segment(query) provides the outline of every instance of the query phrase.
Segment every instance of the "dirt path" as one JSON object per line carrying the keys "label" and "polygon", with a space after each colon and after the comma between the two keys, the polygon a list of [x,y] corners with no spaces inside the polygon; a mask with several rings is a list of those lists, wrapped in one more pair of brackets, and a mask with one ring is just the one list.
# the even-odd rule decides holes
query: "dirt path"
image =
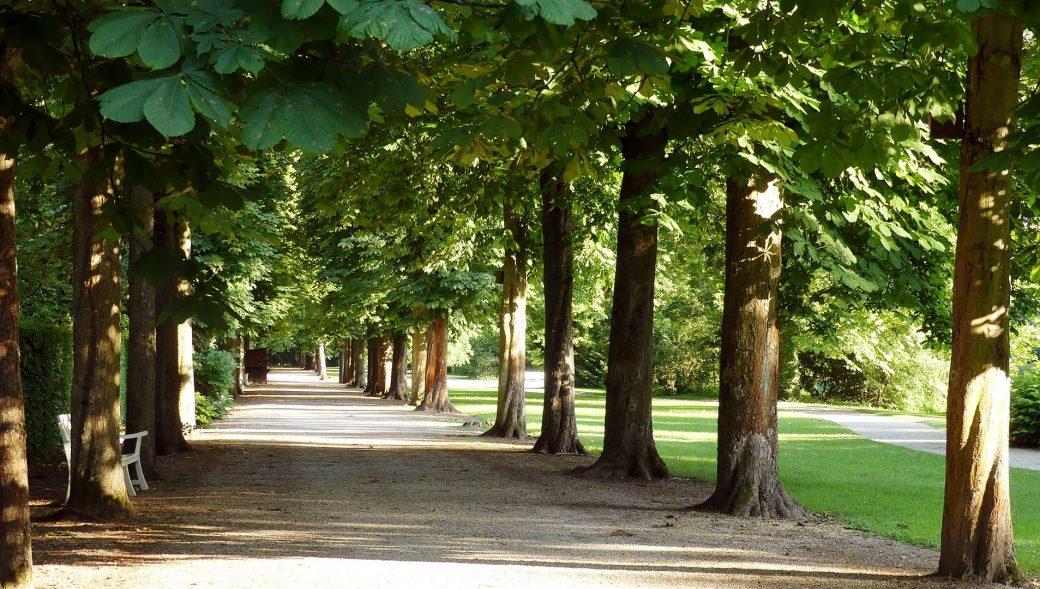
{"label": "dirt path", "polygon": [[[782,408],[796,411],[811,416],[828,420],[872,440],[945,456],[946,440],[946,431],[928,424],[906,420],[893,416],[866,413],[837,407],[820,406],[798,403],[784,403]],[[1024,448],[1010,448],[1010,467],[1040,471],[1040,449]]]}
{"label": "dirt path", "polygon": [[[250,390],[229,418],[196,434],[195,453],[168,458],[161,464],[168,476],[134,501],[140,513],[130,526],[67,522],[34,524],[38,587],[244,587],[359,587],[457,588],[480,587],[941,587],[959,586],[920,577],[932,571],[938,556],[932,551],[865,536],[832,523],[759,522],[689,512],[684,508],[706,497],[710,487],[692,480],[676,479],[650,484],[592,482],[568,476],[566,471],[591,459],[532,456],[521,446],[479,439],[457,419],[417,414],[402,404],[370,399],[335,385],[321,384],[304,372],[273,372],[275,384]],[[63,495],[63,471],[33,482],[37,503]]]}

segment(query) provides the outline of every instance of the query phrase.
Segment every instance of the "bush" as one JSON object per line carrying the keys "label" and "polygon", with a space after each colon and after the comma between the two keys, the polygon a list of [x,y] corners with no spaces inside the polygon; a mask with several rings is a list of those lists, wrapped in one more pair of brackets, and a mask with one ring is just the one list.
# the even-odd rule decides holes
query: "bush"
{"label": "bush", "polygon": [[236,361],[230,353],[220,350],[211,348],[196,351],[194,355],[194,374],[196,393],[196,419],[199,425],[205,425],[226,415],[234,402],[231,392],[235,384],[234,372],[236,368]]}
{"label": "bush", "polygon": [[71,400],[73,349],[71,327],[63,325],[56,325],[30,320],[23,320],[20,327],[21,372],[25,409],[28,455],[33,458],[40,459],[48,457],[61,449],[61,442],[57,424],[57,415],[70,412]]}
{"label": "bush", "polygon": [[468,360],[463,364],[453,367],[458,374],[485,379],[497,378],[499,369],[499,335],[497,329],[492,326],[472,336],[469,340],[470,354]]}
{"label": "bush", "polygon": [[1029,364],[1022,367],[1017,376],[1012,381],[1011,418],[1011,442],[1016,445],[1040,446],[1040,373],[1035,364]]}

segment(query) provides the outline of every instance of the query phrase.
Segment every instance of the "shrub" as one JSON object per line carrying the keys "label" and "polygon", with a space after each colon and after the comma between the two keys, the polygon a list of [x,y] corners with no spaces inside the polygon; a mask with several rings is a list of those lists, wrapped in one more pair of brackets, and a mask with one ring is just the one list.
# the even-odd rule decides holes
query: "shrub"
{"label": "shrub", "polygon": [[1011,419],[1011,440],[1013,444],[1019,445],[1040,446],[1040,372],[1034,363],[1023,366],[1012,382]]}
{"label": "shrub", "polygon": [[196,351],[194,355],[194,374],[196,393],[196,419],[199,425],[205,425],[226,415],[234,402],[231,391],[235,383],[234,372],[236,368],[236,361],[230,353],[211,348]]}
{"label": "shrub", "polygon": [[61,441],[57,426],[57,414],[70,412],[71,403],[72,371],[73,350],[70,326],[49,324],[32,320],[23,320],[20,327],[21,371],[25,409],[28,455],[36,459],[46,458],[61,449]]}

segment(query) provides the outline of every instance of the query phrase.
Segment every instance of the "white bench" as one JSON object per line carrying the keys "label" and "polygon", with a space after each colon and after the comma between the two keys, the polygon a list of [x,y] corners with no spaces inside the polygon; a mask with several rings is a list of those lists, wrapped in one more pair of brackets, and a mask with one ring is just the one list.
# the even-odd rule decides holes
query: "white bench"
{"label": "white bench", "polygon": [[[140,456],[142,440],[149,432],[144,431],[131,434],[120,434],[120,441],[121,447],[126,440],[134,440],[133,451],[129,453],[121,454],[121,460],[126,487],[130,496],[136,496],[134,485],[138,485],[141,490],[148,490],[149,488],[143,472]],[[66,501],[68,500],[71,483],[71,414],[59,414],[58,419],[59,428],[69,469],[69,486],[67,490]],[[137,476],[136,480],[131,478],[129,468],[132,464]]]}

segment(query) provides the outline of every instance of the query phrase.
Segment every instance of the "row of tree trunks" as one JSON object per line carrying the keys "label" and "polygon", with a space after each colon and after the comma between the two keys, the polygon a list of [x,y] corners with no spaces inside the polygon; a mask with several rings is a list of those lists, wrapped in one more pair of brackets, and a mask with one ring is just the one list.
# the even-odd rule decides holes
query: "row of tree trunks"
{"label": "row of tree trunks", "polygon": [[[109,178],[92,179],[83,182],[73,194],[73,328],[72,449],[70,493],[66,506],[67,512],[92,519],[118,519],[129,515],[132,511],[125,485],[120,457],[119,372],[121,340],[120,312],[121,294],[119,278],[120,254],[118,243],[105,240],[97,234],[102,222],[102,210],[112,197],[113,183]],[[86,165],[94,168],[103,155],[100,148],[91,148],[83,158]]]}
{"label": "row of tree trunks", "polygon": [[130,193],[130,207],[140,230],[129,237],[129,268],[128,303],[129,325],[127,359],[127,370],[126,429],[131,432],[146,431],[150,434],[141,439],[141,463],[147,477],[156,478],[156,389],[157,385],[156,332],[156,295],[154,287],[136,271],[141,256],[153,248],[154,220],[154,198],[151,192],[140,187],[133,187]]}
{"label": "row of tree trunks", "polygon": [[349,384],[353,372],[353,368],[351,364],[352,358],[350,352],[350,342],[353,340],[349,340],[346,345],[340,348],[339,359],[339,375],[338,380],[339,384]]}
{"label": "row of tree trunks", "polygon": [[527,245],[522,215],[507,201],[504,207],[504,226],[507,243],[505,248],[503,289],[499,315],[499,365],[497,406],[495,424],[483,435],[494,437],[527,439],[525,408],[527,264]]}
{"label": "row of tree trunks", "polygon": [[[192,330],[190,318],[178,323],[170,319],[156,324],[156,378],[155,441],[157,454],[168,455],[190,449],[184,434],[195,426],[194,387],[192,351]],[[155,243],[171,251],[180,251],[185,258],[190,258],[191,249],[190,232],[185,222],[174,219],[172,213],[156,210],[155,221]],[[177,277],[156,288],[156,310],[161,312],[180,298],[188,294],[190,286],[185,278]]]}
{"label": "row of tree trunks", "polygon": [[354,387],[363,389],[367,386],[365,366],[365,345],[363,340],[357,339],[351,341],[351,351],[353,375],[349,384]]}
{"label": "row of tree trunks", "polygon": [[402,400],[406,401],[409,399],[407,377],[408,349],[408,338],[405,332],[395,333],[392,342],[392,350],[391,373],[389,387],[384,397],[393,400]]}
{"label": "row of tree trunks", "polygon": [[651,410],[653,388],[652,343],[655,280],[658,240],[657,224],[643,223],[648,214],[648,195],[662,167],[667,139],[665,131],[653,121],[652,111],[647,111],[644,115],[627,123],[622,141],[623,173],[620,193],[618,239],[606,382],[606,408],[603,452],[595,463],[584,472],[588,477],[651,479],[668,477],[668,471],[655,446]]}
{"label": "row of tree trunks", "polygon": [[444,310],[438,310],[427,331],[427,358],[425,374],[425,383],[423,399],[416,408],[417,411],[442,412],[451,413],[457,412],[449,398],[447,376],[448,313]]}
{"label": "row of tree trunks", "polygon": [[324,381],[328,379],[327,364],[325,345],[323,341],[318,343],[317,350],[317,372],[320,380]]}
{"label": "row of tree trunks", "polygon": [[1014,553],[1008,471],[1008,438],[1010,391],[1009,368],[1009,333],[1011,214],[1012,176],[1008,169],[973,170],[975,163],[1006,148],[1014,109],[1018,99],[1023,39],[1023,23],[991,15],[975,17],[973,27],[979,51],[969,59],[965,133],[961,147],[960,206],[954,276],[952,357],[948,388],[946,479],[939,570],[939,575],[995,581],[1014,581],[1020,574]]}
{"label": "row of tree trunks", "polygon": [[425,389],[425,378],[427,351],[427,347],[426,336],[427,330],[417,327],[412,331],[412,372],[410,405],[415,406],[419,405]]}
{"label": "row of tree trunks", "polygon": [[[19,334],[19,303],[17,285],[15,218],[15,158],[0,153],[0,507],[0,587],[15,589],[29,588],[33,585],[29,511],[29,500],[24,407],[20,367]],[[11,49],[0,48],[0,92],[12,91],[10,76]],[[8,118],[0,119],[0,133],[7,133],[13,120]]]}
{"label": "row of tree trunks", "polygon": [[781,486],[778,471],[777,382],[779,361],[778,304],[781,263],[781,231],[778,223],[783,203],[776,176],[760,172],[744,178],[731,178],[727,180],[725,282],[721,356],[718,433],[717,483],[713,495],[698,508],[738,516],[807,518],[809,514]]}
{"label": "row of tree trunks", "polygon": [[574,226],[571,206],[568,201],[569,185],[561,179],[558,169],[548,169],[541,175],[540,188],[542,199],[542,231],[544,247],[543,274],[545,305],[545,337],[544,342],[545,384],[541,432],[533,448],[533,452],[549,454],[586,454],[585,450],[578,438],[575,408],[575,381],[572,313],[574,274],[573,234]]}

